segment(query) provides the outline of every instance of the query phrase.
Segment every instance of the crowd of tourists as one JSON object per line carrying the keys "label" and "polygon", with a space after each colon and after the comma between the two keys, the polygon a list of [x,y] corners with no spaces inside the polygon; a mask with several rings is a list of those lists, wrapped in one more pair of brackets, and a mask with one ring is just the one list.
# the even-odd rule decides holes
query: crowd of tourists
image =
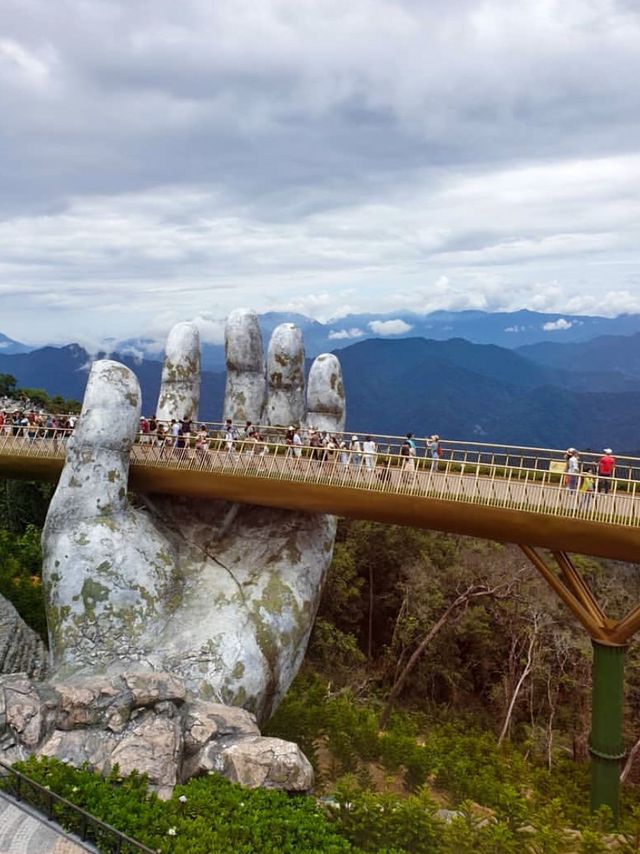
{"label": "crowd of tourists", "polygon": [[[257,427],[249,419],[241,428],[228,418],[221,428],[211,428],[205,423],[196,424],[187,415],[180,420],[162,421],[154,415],[140,418],[138,441],[143,454],[153,447],[161,459],[172,457],[205,459],[209,451],[223,451],[232,455],[247,454],[265,458],[277,444],[286,446],[286,457],[296,460],[304,457],[320,463],[332,462],[374,473],[378,467],[379,455],[383,453],[387,470],[391,457],[397,457],[401,471],[410,474],[422,469],[437,472],[443,451],[439,435],[434,434],[418,440],[411,431],[399,442],[381,445],[370,435],[334,433],[311,426],[299,427],[292,425],[285,429]],[[49,413],[5,399],[0,401],[0,435],[19,437],[29,441],[41,439],[63,440],[73,431],[77,419],[75,415]],[[564,485],[567,490],[585,495],[584,500],[596,493],[608,494],[616,476],[616,461],[611,448],[604,448],[598,460],[591,453],[589,461],[583,462],[576,448],[568,448],[564,456]]]}
{"label": "crowd of tourists", "polygon": [[[204,422],[197,427],[187,415],[181,420],[173,419],[169,422],[161,422],[154,416],[140,418],[139,445],[158,449],[160,458],[166,458],[169,454],[184,458],[192,449],[196,457],[202,457],[211,449],[235,454],[244,453],[263,457],[269,454],[272,445],[285,444],[287,457],[295,460],[305,457],[318,462],[331,461],[372,471],[376,468],[379,454],[398,455],[401,459],[403,469],[409,472],[415,471],[419,450],[414,434],[409,432],[399,446],[388,444],[381,448],[371,435],[363,436],[333,433],[310,426],[303,428],[291,425],[283,431],[272,427],[261,429],[248,420],[241,428],[228,419],[221,428],[211,431]],[[424,439],[423,455],[431,461],[431,469],[436,468],[442,452],[439,436],[434,434]]]}
{"label": "crowd of tourists", "polygon": [[77,419],[75,415],[63,415],[47,413],[34,409],[0,409],[0,435],[8,435],[35,440],[41,438],[55,439],[67,435],[74,429]]}

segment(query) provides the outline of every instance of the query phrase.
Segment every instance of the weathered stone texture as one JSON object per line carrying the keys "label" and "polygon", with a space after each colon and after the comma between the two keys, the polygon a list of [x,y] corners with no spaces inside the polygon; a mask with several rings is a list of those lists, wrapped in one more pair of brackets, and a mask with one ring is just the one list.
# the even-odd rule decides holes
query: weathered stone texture
{"label": "weathered stone texture", "polygon": [[13,605],[0,595],[0,674],[5,674],[21,672],[37,679],[45,676],[47,668],[47,651],[45,645],[39,637],[21,618]]}
{"label": "weathered stone texture", "polygon": [[125,672],[119,675],[62,682],[33,683],[22,674],[0,677],[0,758],[10,762],[31,754],[54,757],[78,767],[85,763],[100,773],[108,774],[117,763],[123,776],[135,771],[148,775],[151,786],[163,797],[168,797],[176,783],[215,770],[233,781],[249,787],[262,786],[297,791],[310,789],[313,783],[311,766],[295,744],[261,736],[254,716],[242,709],[198,700],[187,702],[184,680],[172,673]]}

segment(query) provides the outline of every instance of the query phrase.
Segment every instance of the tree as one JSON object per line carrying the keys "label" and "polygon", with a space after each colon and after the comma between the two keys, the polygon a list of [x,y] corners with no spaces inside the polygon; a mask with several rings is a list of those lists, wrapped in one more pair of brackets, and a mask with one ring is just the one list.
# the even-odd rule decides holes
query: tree
{"label": "tree", "polygon": [[0,373],[0,396],[13,397],[16,392],[16,379],[13,375],[9,374]]}
{"label": "tree", "polygon": [[400,672],[395,679],[380,717],[380,727],[385,728],[387,724],[395,701],[402,691],[410,675],[421,657],[429,645],[446,624],[460,611],[467,608],[472,601],[484,597],[490,597],[499,598],[507,596],[512,592],[513,582],[505,581],[492,586],[485,584],[471,584],[466,589],[459,591],[446,607],[439,617],[422,638]]}

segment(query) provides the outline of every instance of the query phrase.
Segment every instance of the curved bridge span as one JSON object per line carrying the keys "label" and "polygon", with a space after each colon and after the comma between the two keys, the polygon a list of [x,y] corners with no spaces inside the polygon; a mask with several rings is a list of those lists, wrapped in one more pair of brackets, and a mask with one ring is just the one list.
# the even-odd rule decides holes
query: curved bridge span
{"label": "curved bridge span", "polygon": [[[443,441],[444,453],[440,456],[427,446],[411,457],[395,437],[371,437],[376,445],[321,448],[309,436],[307,447],[286,446],[281,431],[264,427],[264,439],[231,439],[215,424],[203,440],[141,437],[131,450],[129,483],[134,491],[226,500],[293,511],[322,512],[515,543],[592,638],[594,652],[591,749],[593,810],[606,803],[617,817],[619,806],[619,765],[625,749],[622,737],[623,672],[626,644],[640,628],[640,603],[620,618],[609,617],[568,555],[568,551],[640,563],[640,460],[618,458],[614,475],[603,479],[595,474],[596,455],[583,455],[583,471],[571,482],[564,472],[563,451]],[[32,435],[0,435],[0,476],[56,480],[63,469],[67,436],[54,430]],[[550,549],[557,569],[550,567],[535,547]]]}
{"label": "curved bridge span", "polygon": [[[615,477],[602,482],[585,470],[574,489],[568,489],[563,472],[562,451],[443,441],[444,454],[439,458],[402,456],[398,437],[373,437],[377,450],[373,456],[360,452],[302,447],[298,455],[282,444],[281,436],[271,427],[264,441],[236,440],[231,448],[221,436],[220,425],[211,425],[205,447],[175,447],[150,441],[136,443],[131,451],[130,485],[133,491],[218,499],[284,509],[328,513],[534,546],[640,563],[640,459],[618,458]],[[0,476],[57,481],[64,463],[66,435],[50,434],[36,437],[0,435]]]}

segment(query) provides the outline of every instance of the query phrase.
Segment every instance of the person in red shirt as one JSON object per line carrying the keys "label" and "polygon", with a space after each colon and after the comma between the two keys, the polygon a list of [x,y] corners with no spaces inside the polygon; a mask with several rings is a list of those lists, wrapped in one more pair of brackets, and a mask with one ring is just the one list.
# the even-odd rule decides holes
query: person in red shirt
{"label": "person in red shirt", "polygon": [[615,466],[616,461],[611,448],[606,448],[603,455],[598,462],[598,492],[609,493],[611,480],[614,474]]}

